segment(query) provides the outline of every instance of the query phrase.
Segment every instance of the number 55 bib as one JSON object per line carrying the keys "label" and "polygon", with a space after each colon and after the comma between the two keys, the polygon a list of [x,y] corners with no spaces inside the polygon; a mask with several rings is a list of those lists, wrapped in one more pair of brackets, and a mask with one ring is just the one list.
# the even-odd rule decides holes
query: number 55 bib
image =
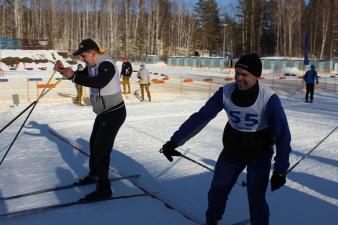
{"label": "number 55 bib", "polygon": [[223,88],[223,100],[224,108],[227,114],[230,125],[235,129],[239,131],[246,132],[256,132],[268,128],[267,119],[265,115],[266,106],[270,98],[274,93],[274,91],[265,85],[261,83],[259,85],[259,93],[255,103],[248,107],[240,107],[234,104],[231,99],[231,96],[236,87],[236,83],[226,84]]}

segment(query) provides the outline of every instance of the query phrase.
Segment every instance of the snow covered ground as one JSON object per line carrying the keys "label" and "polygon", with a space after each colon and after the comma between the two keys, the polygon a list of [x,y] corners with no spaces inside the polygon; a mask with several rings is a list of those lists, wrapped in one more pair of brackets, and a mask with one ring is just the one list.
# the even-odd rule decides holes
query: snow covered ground
{"label": "snow covered ground", "polygon": [[[132,94],[126,98],[127,108],[127,119],[117,137],[111,157],[111,166],[115,169],[111,176],[140,174],[139,178],[111,182],[115,195],[125,194],[142,193],[139,187],[154,193],[160,200],[149,197],[138,197],[64,208],[0,219],[2,225],[23,224],[27,225],[48,224],[81,224],[156,225],[160,224],[167,225],[203,224],[207,202],[207,194],[213,173],[183,158],[176,158],[173,163],[168,162],[158,151],[183,121],[202,106],[209,95],[209,91],[214,92],[224,81],[221,72],[198,71],[190,69],[171,69],[164,66],[149,66],[153,72],[169,74],[172,78],[163,86],[151,85],[154,102],[139,103]],[[56,103],[40,101],[0,168],[0,196],[4,197],[58,185],[71,183],[88,172],[88,159],[65,143],[51,134],[50,129],[68,138],[72,143],[88,152],[88,141],[95,116],[89,106],[77,107],[67,100]],[[338,220],[338,131],[336,131],[289,174],[287,184],[278,191],[267,193],[271,214],[270,225],[335,225]],[[301,82],[295,78],[284,82],[267,75],[266,79],[259,81],[268,83],[280,95],[287,114],[292,135],[292,145],[293,149],[290,160],[292,165],[305,154],[338,125],[338,104],[335,80],[328,79],[320,85],[315,94],[315,103],[311,104],[304,103]],[[225,113],[221,112],[205,129],[179,149],[185,155],[213,169],[222,147],[222,132],[227,119]],[[28,208],[75,200],[95,188],[90,186],[47,193],[11,200],[0,200],[0,214]],[[245,188],[237,184],[231,193],[221,225],[227,225],[247,219],[249,214]],[[0,134],[0,156],[2,157],[23,121],[24,116]],[[1,128],[26,107],[25,103],[13,108],[3,108],[0,114],[0,124]],[[181,76],[197,78],[191,86],[180,83]],[[26,78],[20,74],[13,73],[10,78],[25,84]],[[202,77],[212,77],[216,80],[211,86],[202,82]],[[64,81],[70,90],[74,91],[73,85]],[[166,207],[163,202],[173,206],[176,210]],[[245,172],[238,181],[245,179]]]}

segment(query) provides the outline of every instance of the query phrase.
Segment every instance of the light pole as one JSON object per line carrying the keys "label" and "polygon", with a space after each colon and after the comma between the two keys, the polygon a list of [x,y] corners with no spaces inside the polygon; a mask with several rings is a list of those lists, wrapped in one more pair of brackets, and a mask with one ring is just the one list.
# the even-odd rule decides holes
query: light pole
{"label": "light pole", "polygon": [[223,44],[223,51],[222,54],[224,59],[225,47],[225,34],[226,28],[228,24],[226,22],[225,24],[223,24],[224,29],[224,33],[223,37],[224,35]]}

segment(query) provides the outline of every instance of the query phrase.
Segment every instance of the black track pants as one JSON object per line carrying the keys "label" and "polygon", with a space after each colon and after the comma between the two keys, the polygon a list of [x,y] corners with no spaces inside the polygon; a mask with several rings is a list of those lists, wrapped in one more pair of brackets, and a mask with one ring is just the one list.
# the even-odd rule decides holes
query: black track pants
{"label": "black track pants", "polygon": [[306,84],[306,91],[305,100],[308,101],[309,93],[310,95],[310,101],[313,101],[314,91],[314,84]]}
{"label": "black track pants", "polygon": [[114,144],[115,138],[120,128],[124,122],[126,117],[126,109],[124,105],[122,107],[110,112],[100,114],[96,117],[90,139],[90,157],[89,164],[90,174],[98,176],[99,182],[103,182],[108,179],[109,166],[110,162],[110,154],[112,150]]}

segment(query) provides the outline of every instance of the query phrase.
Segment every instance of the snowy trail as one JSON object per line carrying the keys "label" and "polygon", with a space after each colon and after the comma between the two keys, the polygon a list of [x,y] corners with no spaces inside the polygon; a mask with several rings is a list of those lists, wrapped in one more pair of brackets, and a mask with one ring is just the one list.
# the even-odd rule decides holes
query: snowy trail
{"label": "snowy trail", "polygon": [[[192,215],[199,221],[204,221],[204,214],[207,204],[207,194],[212,177],[211,172],[182,158],[178,158],[171,164],[158,151],[182,122],[203,105],[206,100],[192,100],[183,97],[179,100],[148,103],[127,103],[127,120],[118,134],[111,158],[111,165],[121,174],[142,174],[138,181],[151,191],[158,191],[160,195],[181,210]],[[42,104],[37,106],[30,120],[0,168],[0,194],[3,196],[35,190],[48,186],[68,183],[87,173],[87,158],[73,151],[69,147],[48,134],[47,130],[51,128],[70,139],[83,148],[89,150],[88,141],[95,116],[89,107],[80,107],[64,104]],[[338,133],[335,132],[289,174],[286,186],[275,192],[268,190],[267,197],[270,204],[272,225],[300,225],[335,224],[338,219],[338,154],[336,148],[338,144]],[[175,211],[169,209],[155,199],[133,199],[90,206],[75,206],[70,208],[8,219],[0,219],[0,224],[69,224],[70,220],[77,218],[80,224],[92,224],[93,220],[101,224],[108,224],[112,221],[121,224],[148,224],[152,225],[163,224],[167,225],[176,224],[194,224]],[[334,93],[321,90],[315,97],[315,104],[307,104],[302,102],[303,95],[300,91],[294,94],[292,98],[288,99],[289,93],[282,93],[281,99],[286,111],[292,135],[292,143],[293,151],[290,157],[291,166],[302,157],[338,124],[338,102]],[[222,111],[204,130],[180,148],[182,153],[212,168],[222,148],[222,133],[227,117]],[[89,188],[80,190],[69,191],[44,195],[13,201],[0,202],[0,212],[38,205],[50,204],[82,196],[93,189]],[[230,196],[226,212],[220,225],[226,225],[238,222],[248,217],[246,189],[238,186],[234,188]],[[0,136],[0,153],[1,155],[23,120],[18,120]],[[1,113],[0,127],[4,125],[22,109],[14,108]],[[119,191],[127,187],[126,191],[135,188],[132,184],[122,182],[115,189]],[[239,180],[245,179],[245,171]]]}

